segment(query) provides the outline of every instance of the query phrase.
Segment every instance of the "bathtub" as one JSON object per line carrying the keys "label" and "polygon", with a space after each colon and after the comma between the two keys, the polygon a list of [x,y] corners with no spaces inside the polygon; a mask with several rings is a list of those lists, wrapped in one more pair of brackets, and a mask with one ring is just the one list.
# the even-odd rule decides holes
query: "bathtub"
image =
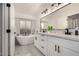
{"label": "bathtub", "polygon": [[34,41],[35,35],[24,36],[20,35],[15,37],[17,38],[16,39],[20,45],[26,45],[34,43]]}

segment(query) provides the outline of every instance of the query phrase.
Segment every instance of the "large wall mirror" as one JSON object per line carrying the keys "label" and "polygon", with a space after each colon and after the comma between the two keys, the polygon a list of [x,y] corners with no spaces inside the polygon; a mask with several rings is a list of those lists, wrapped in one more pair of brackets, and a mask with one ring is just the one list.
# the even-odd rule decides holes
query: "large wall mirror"
{"label": "large wall mirror", "polygon": [[[64,28],[75,29],[77,26],[79,29],[79,13],[77,14],[72,15],[68,16],[65,16],[63,19],[63,16],[60,20],[60,18],[58,19],[54,17],[55,18],[51,17],[53,18],[49,17],[51,18],[47,17],[45,17],[41,19],[40,20],[40,28],[41,30],[46,29],[47,29],[47,28],[50,23],[52,27],[53,25],[54,29],[66,29]],[[44,18],[44,22],[43,20]]]}
{"label": "large wall mirror", "polygon": [[[44,27],[47,27],[49,25],[53,26],[53,28],[58,30],[58,29],[66,29],[67,28],[73,29],[77,27],[79,27],[79,4],[75,4],[75,3],[69,4],[70,5],[65,6],[62,8],[43,17],[40,19],[40,24],[42,24],[42,25],[39,26],[41,27],[42,30],[42,26],[44,28]],[[47,24],[45,25],[45,24],[44,25],[42,24],[42,20],[47,21]],[[72,8],[72,9],[71,9]],[[45,22],[44,23],[45,23]]]}

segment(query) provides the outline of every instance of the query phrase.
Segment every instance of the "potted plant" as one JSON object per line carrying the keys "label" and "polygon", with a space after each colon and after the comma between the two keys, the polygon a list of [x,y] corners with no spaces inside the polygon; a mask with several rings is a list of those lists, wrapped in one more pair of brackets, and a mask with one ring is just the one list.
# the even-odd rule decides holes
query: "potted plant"
{"label": "potted plant", "polygon": [[48,27],[48,31],[51,32],[52,32],[53,28],[54,30],[53,26],[49,25]]}

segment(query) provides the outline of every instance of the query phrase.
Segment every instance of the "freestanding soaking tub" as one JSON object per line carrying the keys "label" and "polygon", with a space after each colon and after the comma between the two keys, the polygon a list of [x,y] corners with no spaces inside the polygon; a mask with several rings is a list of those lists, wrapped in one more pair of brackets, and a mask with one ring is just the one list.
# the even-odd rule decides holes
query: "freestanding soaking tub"
{"label": "freestanding soaking tub", "polygon": [[15,37],[17,38],[16,39],[20,45],[25,45],[32,44],[34,41],[35,35],[24,36],[20,35]]}

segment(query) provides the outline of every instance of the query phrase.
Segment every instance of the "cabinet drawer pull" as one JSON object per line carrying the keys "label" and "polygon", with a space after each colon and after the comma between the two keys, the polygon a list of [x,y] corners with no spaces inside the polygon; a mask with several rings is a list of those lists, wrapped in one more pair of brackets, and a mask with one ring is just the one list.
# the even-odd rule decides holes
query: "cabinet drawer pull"
{"label": "cabinet drawer pull", "polygon": [[57,45],[55,45],[55,51],[57,51]]}
{"label": "cabinet drawer pull", "polygon": [[41,36],[46,36],[42,34]]}
{"label": "cabinet drawer pull", "polygon": [[35,40],[37,40],[37,37],[35,37]]}
{"label": "cabinet drawer pull", "polygon": [[44,39],[40,40],[43,41],[44,41]]}
{"label": "cabinet drawer pull", "polygon": [[43,45],[41,48],[45,49],[44,48]]}
{"label": "cabinet drawer pull", "polygon": [[58,45],[58,53],[60,53],[60,47]]}

